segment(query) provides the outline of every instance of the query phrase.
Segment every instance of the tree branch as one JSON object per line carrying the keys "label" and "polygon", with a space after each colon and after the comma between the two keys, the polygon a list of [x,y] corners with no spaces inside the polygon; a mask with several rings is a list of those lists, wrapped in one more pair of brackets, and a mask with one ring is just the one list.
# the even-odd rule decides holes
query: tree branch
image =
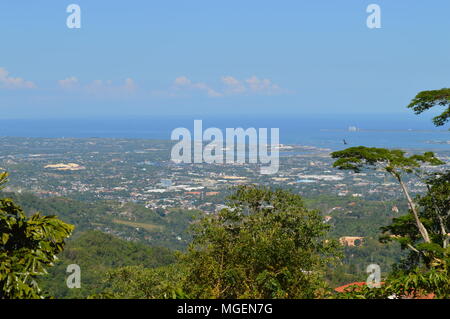
{"label": "tree branch", "polygon": [[420,233],[422,237],[426,243],[431,243],[431,241],[427,230],[423,224],[420,220],[416,205],[415,204],[411,197],[405,184],[401,178],[400,174],[396,172],[392,172],[393,176],[398,180],[401,186],[403,192],[413,213],[416,224]]}

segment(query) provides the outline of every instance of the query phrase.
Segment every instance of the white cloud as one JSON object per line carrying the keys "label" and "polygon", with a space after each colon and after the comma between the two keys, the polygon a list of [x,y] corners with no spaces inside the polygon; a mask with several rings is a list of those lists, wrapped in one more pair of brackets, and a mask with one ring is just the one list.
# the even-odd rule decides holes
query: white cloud
{"label": "white cloud", "polygon": [[132,92],[136,90],[137,88],[137,87],[133,79],[131,78],[126,78],[125,81],[125,83],[123,87],[126,91]]}
{"label": "white cloud", "polygon": [[174,82],[174,86],[169,95],[172,96],[176,96],[181,90],[195,90],[206,93],[209,97],[219,97],[241,95],[273,95],[288,92],[282,89],[277,85],[273,83],[270,79],[259,78],[255,75],[243,80],[240,80],[230,75],[221,77],[220,81],[221,87],[220,85],[216,88],[209,84],[202,82],[194,82],[185,76],[177,77]]}
{"label": "white cloud", "polygon": [[174,85],[181,86],[187,86],[191,84],[191,82],[188,78],[184,76],[179,76],[181,77],[176,78],[174,82],[176,84]]}
{"label": "white cloud", "polygon": [[126,78],[123,84],[116,84],[110,80],[103,81],[105,80],[95,80],[86,86],[87,92],[96,95],[120,95],[126,93],[131,93],[136,92],[137,86],[132,78]]}
{"label": "white cloud", "polygon": [[230,94],[238,94],[245,93],[246,89],[244,85],[240,81],[235,78],[231,76],[226,76],[221,78],[222,82],[225,86],[226,86],[225,91]]}
{"label": "white cloud", "polygon": [[67,78],[57,82],[60,88],[68,90],[71,89],[75,89],[79,92],[83,92],[89,94],[101,96],[116,96],[128,93],[132,93],[137,90],[137,86],[135,82],[132,78],[126,78],[122,84],[117,84],[110,80],[95,80],[88,84],[82,85],[79,81],[75,76],[71,76]]}
{"label": "white cloud", "polygon": [[280,93],[281,91],[280,87],[278,85],[274,84],[268,79],[260,79],[256,76],[252,76],[252,77],[244,81],[247,83],[249,90],[256,93],[269,94],[273,94]]}
{"label": "white cloud", "polygon": [[5,69],[4,68],[0,68],[0,88],[13,89],[29,89],[36,88],[36,86],[33,82],[25,80],[22,78],[18,78],[11,77],[9,76],[9,72]]}
{"label": "white cloud", "polygon": [[134,91],[138,88],[137,87],[133,79],[131,78],[127,78],[124,80],[124,84],[119,85],[115,84],[114,84],[112,80],[95,80],[89,84],[87,85],[87,89],[95,93],[100,93],[106,91],[122,91],[130,92]]}
{"label": "white cloud", "polygon": [[181,77],[176,78],[174,82],[175,88],[178,89],[198,90],[201,91],[206,92],[207,95],[211,97],[219,97],[223,95],[220,92],[216,91],[206,84],[202,82],[192,82],[191,80],[184,76],[179,76]]}
{"label": "white cloud", "polygon": [[224,91],[226,95],[248,94],[257,94],[268,95],[279,94],[285,92],[285,90],[282,90],[278,85],[274,84],[271,80],[267,79],[261,79],[255,76],[249,78],[244,80],[239,80],[231,76],[226,76],[221,79],[225,87]]}
{"label": "white cloud", "polygon": [[62,88],[66,89],[70,89],[74,88],[78,86],[78,80],[76,77],[72,76],[65,79],[61,80],[58,81],[59,86]]}

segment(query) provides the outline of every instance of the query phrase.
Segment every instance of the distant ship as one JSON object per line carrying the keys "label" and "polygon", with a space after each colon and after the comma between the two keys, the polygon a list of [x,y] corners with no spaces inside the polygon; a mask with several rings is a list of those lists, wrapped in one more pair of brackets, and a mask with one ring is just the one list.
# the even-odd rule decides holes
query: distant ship
{"label": "distant ship", "polygon": [[360,130],[355,126],[349,126],[348,129],[349,132],[356,132]]}

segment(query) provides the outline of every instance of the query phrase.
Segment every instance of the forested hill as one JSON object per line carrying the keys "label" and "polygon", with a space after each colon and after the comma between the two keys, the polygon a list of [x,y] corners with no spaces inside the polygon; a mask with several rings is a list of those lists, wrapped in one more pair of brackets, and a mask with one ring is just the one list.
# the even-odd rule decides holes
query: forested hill
{"label": "forested hill", "polygon": [[[145,269],[174,263],[174,250],[184,250],[191,241],[188,229],[196,216],[201,216],[202,212],[174,209],[165,215],[138,204],[99,200],[88,202],[62,197],[41,198],[29,193],[1,193],[0,197],[12,197],[29,216],[38,210],[46,215],[57,215],[61,220],[75,225],[74,235],[70,238],[64,252],[59,256],[62,261],[50,269],[50,273],[42,282],[43,288],[55,297],[84,297],[105,291],[106,286],[104,282],[107,271],[125,266],[142,265]],[[392,264],[397,261],[401,255],[399,247],[382,245],[378,241],[380,227],[388,224],[395,215],[392,209],[396,204],[401,212],[407,208],[403,203],[392,201],[370,201],[362,199],[332,196],[319,196],[305,199],[305,204],[312,209],[318,209],[331,227],[330,235],[337,240],[342,236],[364,236],[364,244],[357,247],[344,247],[343,263],[329,270],[327,277],[332,287],[354,281],[363,281],[367,276],[365,270],[368,264],[375,262],[381,266],[383,274],[388,272]],[[68,264],[79,264],[82,271],[82,289],[68,289],[65,282],[68,275],[66,269]]]}
{"label": "forested hill", "polygon": [[[86,297],[103,291],[107,286],[104,280],[107,272],[115,268],[125,266],[142,266],[148,268],[153,268],[170,264],[175,262],[175,257],[174,252],[166,248],[158,247],[153,247],[140,243],[126,241],[111,235],[103,233],[99,231],[88,231],[79,233],[69,240],[63,252],[59,257],[59,262],[53,267],[49,269],[49,274],[40,279],[41,287],[51,295],[60,298],[69,298]],[[67,266],[71,264],[75,264],[80,265],[82,282],[81,289],[69,289],[66,284],[66,279],[71,274],[66,272]]]}
{"label": "forested hill", "polygon": [[162,214],[138,204],[128,203],[123,204],[115,201],[98,201],[86,202],[64,197],[57,197],[41,198],[29,193],[0,193],[0,198],[12,198],[24,211],[29,216],[36,212],[41,212],[46,215],[56,215],[62,220],[75,226],[75,233],[91,230],[99,230],[130,241],[139,241],[154,246],[160,246],[175,249],[184,249],[191,240],[188,230],[190,224],[201,212],[178,209],[174,209],[166,214]]}

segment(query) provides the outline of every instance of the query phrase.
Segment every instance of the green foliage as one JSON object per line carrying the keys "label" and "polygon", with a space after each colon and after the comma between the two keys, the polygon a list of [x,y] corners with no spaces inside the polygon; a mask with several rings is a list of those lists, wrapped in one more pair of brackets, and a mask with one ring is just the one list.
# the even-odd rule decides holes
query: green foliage
{"label": "green foliage", "polygon": [[315,211],[306,209],[300,196],[281,189],[273,191],[264,187],[242,186],[229,199],[228,208],[222,210],[218,215],[205,218],[194,227],[194,239],[182,261],[186,267],[187,276],[183,290],[192,298],[310,298],[317,297],[325,286],[324,275],[326,266],[335,260],[338,253],[338,243],[326,237],[329,227],[323,222],[323,218]]}
{"label": "green foliage", "polygon": [[397,149],[391,150],[383,148],[371,148],[362,146],[346,148],[345,150],[334,152],[331,154],[332,158],[337,159],[332,166],[342,170],[351,170],[355,172],[359,172],[364,168],[372,168],[374,169],[381,168],[392,174],[398,174],[402,171],[410,173],[419,168],[424,163],[435,166],[445,164],[435,156],[433,152],[425,152],[424,154],[420,155],[405,156],[405,152]]}
{"label": "green foliage", "polygon": [[446,164],[435,156],[433,152],[427,152],[422,155],[405,156],[405,152],[401,150],[390,150],[382,148],[371,148],[359,146],[332,153],[332,157],[337,159],[333,166],[343,170],[351,170],[355,172],[360,172],[362,168],[368,168],[384,170],[396,178],[407,200],[414,218],[417,227],[423,240],[428,243],[431,241],[428,230],[421,219],[415,203],[412,198],[402,177],[402,173],[412,173],[421,174],[421,165],[425,163],[434,166]]}
{"label": "green foliage", "polygon": [[316,197],[304,198],[305,204],[308,208],[320,210],[324,215],[328,215],[332,217],[327,223],[331,226],[330,235],[335,238],[347,236],[378,237],[381,225],[387,225],[395,214],[391,211],[393,206],[398,206],[399,210],[406,209],[407,206],[395,200],[383,200],[369,200],[360,198],[335,196],[329,195],[321,195]]}
{"label": "green foliage", "polygon": [[[185,249],[190,239],[188,232],[189,225],[201,212],[181,209],[174,209],[166,215],[162,216],[156,212],[141,205],[131,203],[121,204],[117,202],[100,200],[89,202],[81,201],[65,197],[57,197],[41,198],[29,193],[8,193],[2,192],[0,196],[11,198],[23,208],[29,214],[40,210],[46,215],[58,215],[63,220],[74,225],[76,233],[94,229],[98,229],[104,232],[111,232],[123,238],[130,238],[134,240],[146,241],[153,246],[161,246],[173,249]],[[138,224],[148,224],[148,228],[137,226]],[[177,239],[178,236],[182,237],[181,241]]]}
{"label": "green foliage", "polygon": [[345,292],[336,294],[336,298],[349,299],[384,299],[388,298],[393,299],[423,299],[424,297],[431,298],[446,299],[450,298],[450,274],[448,265],[450,260],[447,259],[446,261],[429,269],[417,267],[406,272],[393,272],[388,279],[382,284],[380,288],[371,288],[367,286],[360,287],[356,286],[348,287]]}
{"label": "green foliage", "polygon": [[157,268],[145,268],[141,266],[128,266],[115,269],[108,272],[105,280],[111,287],[99,295],[104,298],[137,299],[178,299],[187,298],[187,296],[183,291],[181,285],[184,278],[184,273],[178,264],[171,265]]}
{"label": "green foliage", "polygon": [[427,268],[438,259],[446,258],[446,250],[449,246],[450,237],[447,230],[450,229],[450,171],[441,175],[437,175],[427,180],[428,190],[426,194],[417,197],[419,217],[427,229],[430,235],[431,242],[425,244],[421,240],[421,236],[415,224],[414,218],[411,212],[398,218],[394,218],[391,224],[382,228],[384,235],[379,238],[384,242],[395,241],[400,243],[404,249],[408,248],[413,250],[411,258],[408,259],[408,267],[413,268],[419,266],[422,262]]}
{"label": "green foliage", "polygon": [[[60,261],[49,273],[49,274],[41,279],[41,285],[55,296],[61,298],[85,298],[91,295],[103,293],[110,287],[109,283],[104,281],[106,274],[114,269],[119,269],[126,266],[136,266],[149,268],[149,269],[175,263],[175,254],[167,248],[153,247],[140,243],[127,241],[114,236],[97,231],[87,231],[78,234],[68,241],[64,251],[60,256]],[[81,289],[69,289],[66,285],[65,281],[67,276],[66,269],[69,264],[76,264],[80,266],[81,270]]]}
{"label": "green foliage", "polygon": [[329,268],[327,272],[327,279],[332,287],[338,287],[353,282],[365,282],[368,276],[366,270],[368,265],[376,263],[381,269],[381,277],[385,279],[392,270],[392,266],[400,260],[405,254],[400,248],[398,243],[381,244],[376,238],[365,238],[363,243],[361,246],[349,247],[344,247],[344,255],[339,264]]}
{"label": "green foliage", "polygon": [[4,172],[0,173],[0,190],[3,189],[3,185],[7,183],[8,179],[7,181],[8,174],[7,172]]}
{"label": "green foliage", "polygon": [[433,118],[433,121],[436,126],[441,126],[448,122],[450,118],[450,88],[444,88],[439,90],[423,91],[417,94],[415,98],[411,102],[407,107],[414,110],[415,114],[419,114],[436,106],[446,107],[443,112],[443,113]]}
{"label": "green foliage", "polygon": [[[367,287],[353,287],[337,297],[344,298],[418,298],[428,295],[438,298],[450,298],[450,275],[449,271],[450,263],[450,235],[448,231],[450,227],[450,171],[437,174],[425,181],[429,191],[424,195],[417,197],[414,204],[409,196],[401,179],[398,169],[408,173],[412,172],[420,166],[420,162],[435,165],[444,164],[429,152],[422,155],[416,155],[408,158],[398,151],[394,153],[379,149],[360,148],[350,151],[346,150],[334,155],[340,159],[334,163],[336,167],[358,171],[365,165],[374,165],[381,162],[386,170],[398,178],[403,187],[411,208],[406,215],[393,219],[392,223],[382,229],[384,235],[379,238],[383,242],[396,241],[400,243],[402,248],[410,250],[409,256],[396,266],[381,289],[371,289]],[[437,105],[447,106],[447,110],[432,120],[436,126],[444,125],[450,118],[450,89],[439,90],[420,92],[408,107],[413,109],[415,113],[419,114]]]}
{"label": "green foliage", "polygon": [[[65,223],[54,216],[43,216],[37,213],[28,218],[24,213],[11,199],[0,199],[0,298],[40,298],[45,295],[38,286],[36,282],[37,277],[47,273],[47,268],[53,266],[57,259],[56,255],[63,250],[65,239],[69,237],[74,227]],[[7,176],[3,175],[0,179],[0,183]]]}

